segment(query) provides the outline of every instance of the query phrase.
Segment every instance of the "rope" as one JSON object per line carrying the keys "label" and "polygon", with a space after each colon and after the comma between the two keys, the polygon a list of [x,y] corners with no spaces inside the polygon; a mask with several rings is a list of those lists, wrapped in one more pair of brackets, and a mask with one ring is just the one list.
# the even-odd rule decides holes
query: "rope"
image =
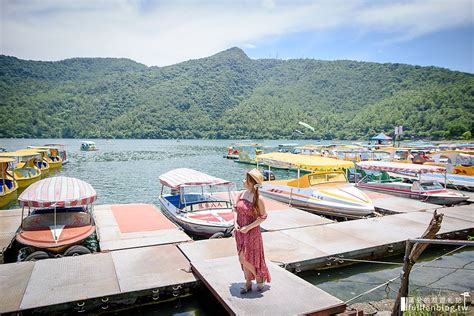
{"label": "rope", "polygon": [[349,259],[338,257],[329,257],[328,259],[336,261],[347,261],[351,262],[370,263],[376,263],[388,265],[403,265],[403,263],[391,262],[380,261],[376,261],[357,259]]}
{"label": "rope", "polygon": [[[383,283],[356,296],[344,302],[347,304],[359,298],[376,290],[386,285],[388,285],[402,276],[400,275],[387,281]],[[431,263],[443,257],[451,254],[467,246],[463,245],[442,255],[431,260],[423,264],[412,269],[412,271],[415,271],[423,267],[427,264]]]}

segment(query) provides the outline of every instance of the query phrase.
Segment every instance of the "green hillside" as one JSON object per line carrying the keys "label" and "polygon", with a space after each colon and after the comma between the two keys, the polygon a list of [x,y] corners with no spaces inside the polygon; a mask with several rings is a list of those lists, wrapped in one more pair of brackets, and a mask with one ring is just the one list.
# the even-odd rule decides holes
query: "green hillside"
{"label": "green hillside", "polygon": [[[349,61],[325,61],[305,59],[283,61],[274,59],[251,60],[239,48],[233,48],[212,56],[165,67],[149,67],[127,59],[99,58],[77,58],[56,62],[27,61],[0,55],[0,113],[2,124],[0,137],[184,138],[294,138],[296,128],[306,133],[297,137],[335,139],[362,139],[384,130],[390,133],[395,125],[404,125],[407,137],[440,138],[457,138],[474,132],[474,75],[432,67],[423,67],[398,64],[383,64]],[[298,121],[304,121],[315,127],[316,131],[312,132],[298,125]]]}

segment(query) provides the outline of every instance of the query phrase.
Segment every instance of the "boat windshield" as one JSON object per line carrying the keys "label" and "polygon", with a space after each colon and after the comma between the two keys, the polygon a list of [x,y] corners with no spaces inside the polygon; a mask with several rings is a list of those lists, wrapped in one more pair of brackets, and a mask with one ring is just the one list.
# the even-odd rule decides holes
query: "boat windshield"
{"label": "boat windshield", "polygon": [[420,183],[421,188],[426,191],[437,190],[439,190],[444,189],[443,185],[436,181],[424,181]]}
{"label": "boat windshield", "polygon": [[347,182],[346,178],[344,174],[339,172],[337,172],[332,173],[312,174],[308,176],[310,186],[326,183],[343,182]]}

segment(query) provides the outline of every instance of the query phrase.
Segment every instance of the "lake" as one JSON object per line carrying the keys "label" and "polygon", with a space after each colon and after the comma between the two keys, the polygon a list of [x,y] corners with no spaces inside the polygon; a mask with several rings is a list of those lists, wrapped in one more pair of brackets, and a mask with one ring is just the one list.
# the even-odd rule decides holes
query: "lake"
{"label": "lake", "polygon": [[[54,175],[66,176],[78,178],[90,183],[97,191],[98,197],[96,204],[149,203],[157,205],[160,191],[159,176],[175,168],[188,167],[235,182],[241,190],[245,172],[253,166],[236,163],[223,157],[229,144],[240,141],[220,140],[113,140],[95,139],[99,152],[80,152],[80,140],[70,139],[0,139],[0,146],[9,150],[16,150],[32,145],[40,145],[48,143],[65,143],[69,156],[69,163]],[[347,300],[363,292],[400,274],[401,267],[391,265],[369,264],[360,264],[350,267],[325,271],[312,271],[301,273],[301,277],[343,300]],[[418,293],[425,294],[447,289],[455,291],[473,291],[472,273],[474,273],[474,250],[464,249],[431,264],[414,273],[410,289],[417,289]],[[220,312],[219,304],[208,292],[175,301],[134,310],[146,314],[175,315],[214,314]],[[422,260],[431,260],[454,248],[439,247],[427,250]],[[257,142],[267,146],[276,146],[281,143],[291,143],[308,144],[316,141],[263,140]],[[357,301],[381,300],[385,297],[387,289],[383,288],[362,298]],[[390,298],[395,294],[390,289],[399,289],[395,283],[387,290]],[[278,171],[277,177],[286,175],[287,171]],[[391,260],[395,262],[401,262],[402,258],[398,256]],[[12,203],[7,208],[17,208],[16,204]],[[210,306],[202,301],[213,302]]]}

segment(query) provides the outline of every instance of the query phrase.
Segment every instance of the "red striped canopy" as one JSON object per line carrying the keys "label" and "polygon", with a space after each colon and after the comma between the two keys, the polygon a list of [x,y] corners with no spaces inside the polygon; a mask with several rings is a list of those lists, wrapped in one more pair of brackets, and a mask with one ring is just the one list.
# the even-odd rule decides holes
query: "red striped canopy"
{"label": "red striped canopy", "polygon": [[229,181],[214,177],[198,171],[192,169],[184,168],[178,168],[163,174],[159,177],[160,183],[168,187],[173,188],[179,188],[185,186],[193,186],[216,185],[232,185],[233,183]]}
{"label": "red striped canopy", "polygon": [[443,173],[447,170],[443,167],[436,166],[417,164],[399,163],[395,162],[373,161],[362,161],[356,163],[357,167],[363,169],[383,171],[392,172],[397,172],[420,173],[424,174],[425,173]]}
{"label": "red striped canopy", "polygon": [[23,207],[49,207],[54,206],[58,207],[81,206],[93,203],[97,198],[97,193],[91,185],[79,179],[67,177],[54,177],[50,178],[44,179],[29,186],[18,198],[19,205]]}

